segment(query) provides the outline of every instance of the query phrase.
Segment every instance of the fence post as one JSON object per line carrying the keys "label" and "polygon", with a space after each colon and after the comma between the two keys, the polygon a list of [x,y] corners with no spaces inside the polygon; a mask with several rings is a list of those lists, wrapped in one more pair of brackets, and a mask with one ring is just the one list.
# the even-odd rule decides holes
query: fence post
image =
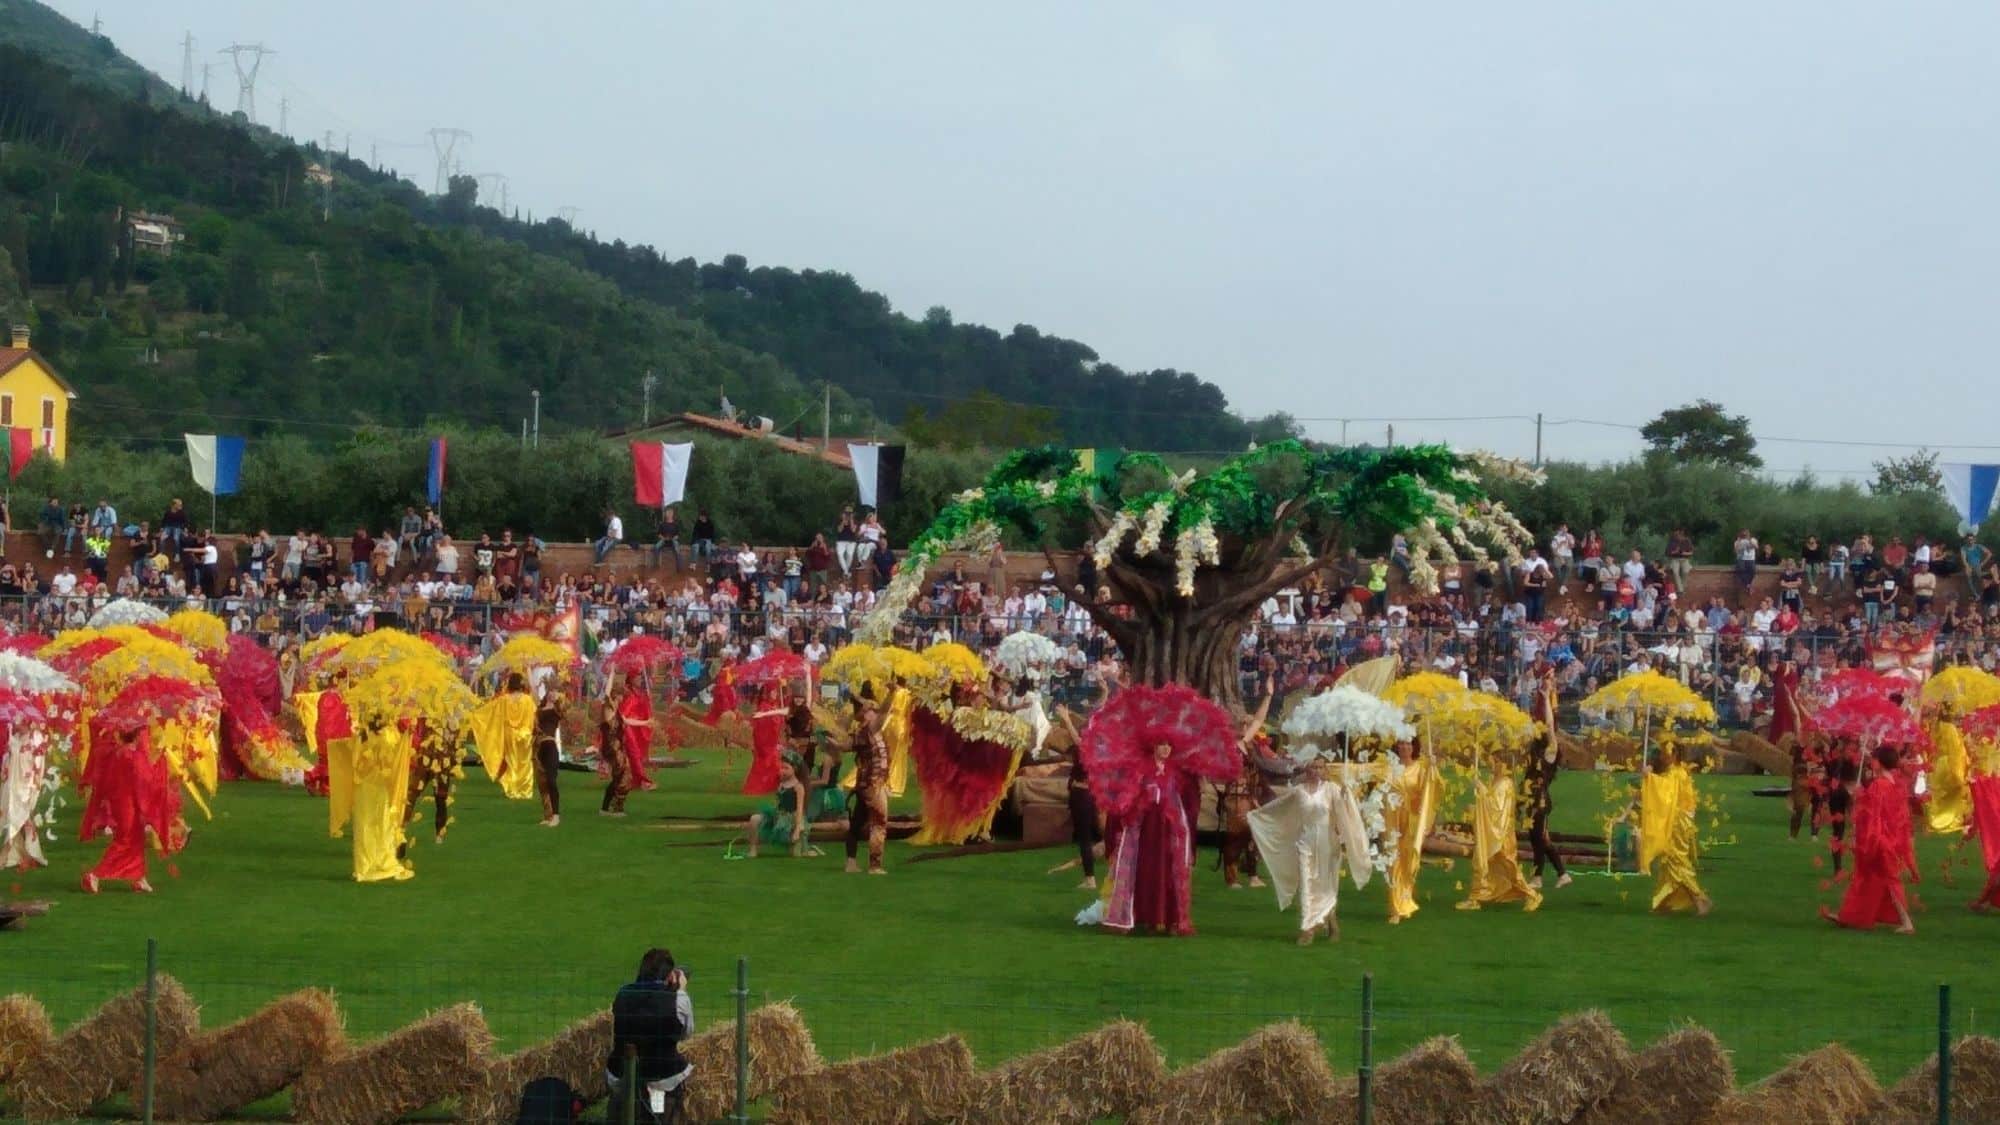
{"label": "fence post", "polygon": [[748,1010],[748,977],[747,956],[739,955],[737,963],[737,985],[735,990],[736,1010],[736,1080],[734,1121],[741,1125],[749,1121],[747,1110],[750,1060],[749,1055],[747,1018]]}
{"label": "fence post", "polygon": [[1938,988],[1938,1044],[1936,1089],[1938,1125],[1950,1125],[1951,1073],[1950,1008],[1950,984],[1941,982]]}
{"label": "fence post", "polygon": [[621,1115],[622,1125],[637,1125],[637,1111],[639,1099],[642,1095],[638,1082],[638,1058],[636,1045],[628,1043],[625,1048],[624,1073],[623,1089],[624,1101]]}
{"label": "fence post", "polygon": [[157,941],[149,937],[146,944],[146,967],[144,1001],[144,1032],[142,1066],[141,1115],[145,1125],[153,1125],[154,1113],[156,1059],[157,971]]}
{"label": "fence post", "polygon": [[1357,1078],[1358,1112],[1358,1125],[1370,1125],[1372,1118],[1372,1047],[1374,1004],[1372,973],[1363,972],[1361,993],[1360,1058]]}

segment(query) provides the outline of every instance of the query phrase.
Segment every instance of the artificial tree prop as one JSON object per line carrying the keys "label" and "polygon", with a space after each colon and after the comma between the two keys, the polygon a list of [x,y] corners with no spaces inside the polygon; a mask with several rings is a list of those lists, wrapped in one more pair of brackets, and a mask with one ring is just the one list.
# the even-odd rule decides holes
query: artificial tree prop
{"label": "artificial tree prop", "polygon": [[1530,539],[1518,519],[1484,493],[1480,476],[1535,479],[1535,473],[1516,463],[1436,446],[1322,449],[1287,440],[1250,450],[1205,473],[1174,474],[1155,454],[1131,454],[1084,469],[1075,450],[1051,446],[1017,451],[1002,460],[979,487],[960,494],[910,546],[893,581],[858,633],[862,641],[884,644],[937,561],[950,550],[988,550],[1009,527],[1052,554],[1059,535],[1051,523],[1084,526],[1109,602],[1081,590],[1072,596],[1117,643],[1138,684],[1184,683],[1222,704],[1240,707],[1235,660],[1242,631],[1265,600],[1331,562],[1348,546],[1404,530],[1410,548],[1410,578],[1420,589],[1435,590],[1438,563],[1456,564],[1463,555],[1483,564],[1496,552],[1511,565]]}

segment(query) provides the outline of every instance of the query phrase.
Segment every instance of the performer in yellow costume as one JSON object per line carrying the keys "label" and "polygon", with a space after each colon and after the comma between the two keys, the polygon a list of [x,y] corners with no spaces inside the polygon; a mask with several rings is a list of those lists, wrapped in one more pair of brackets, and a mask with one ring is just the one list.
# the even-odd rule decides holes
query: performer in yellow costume
{"label": "performer in yellow costume", "polygon": [[1386,825],[1396,840],[1396,856],[1387,873],[1389,923],[1396,924],[1414,915],[1419,909],[1415,895],[1418,875],[1421,868],[1423,844],[1430,832],[1441,797],[1442,783],[1435,761],[1410,740],[1397,743],[1397,754],[1402,768],[1393,781],[1400,801],[1385,814]]}
{"label": "performer in yellow costume", "polygon": [[1656,880],[1651,909],[1661,913],[1691,910],[1706,916],[1713,904],[1696,880],[1697,829],[1696,824],[1697,793],[1689,767],[1675,759],[1672,751],[1663,748],[1642,784],[1640,866],[1653,871]]}
{"label": "performer in yellow costume", "polygon": [[1487,777],[1475,779],[1473,878],[1468,897],[1456,905],[1460,910],[1477,910],[1486,905],[1525,901],[1525,912],[1537,911],[1543,898],[1529,885],[1520,871],[1515,824],[1515,785],[1510,766],[1501,754],[1491,753],[1486,757]]}
{"label": "performer in yellow costume", "polygon": [[1970,782],[1969,755],[1963,736],[1955,720],[1955,711],[1950,703],[1940,704],[1929,730],[1932,744],[1927,786],[1928,794],[1924,815],[1926,828],[1935,835],[1963,835],[1972,824],[1973,802]]}
{"label": "performer in yellow costume", "polygon": [[473,712],[468,723],[486,772],[500,787],[505,797],[511,800],[531,800],[536,794],[534,747],[535,702],[528,692],[525,678],[519,673],[511,673],[502,692]]}
{"label": "performer in yellow costume", "polygon": [[410,765],[413,750],[410,740],[393,722],[371,721],[352,737],[331,740],[325,748],[329,783],[329,830],[336,839],[352,821],[353,877],[360,882],[403,880],[413,877],[414,870],[405,858],[405,815],[408,801]]}

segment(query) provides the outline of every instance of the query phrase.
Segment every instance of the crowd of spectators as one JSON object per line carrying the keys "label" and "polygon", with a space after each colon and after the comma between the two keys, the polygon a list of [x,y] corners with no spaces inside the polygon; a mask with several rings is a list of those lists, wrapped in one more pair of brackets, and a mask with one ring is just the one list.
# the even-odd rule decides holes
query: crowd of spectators
{"label": "crowd of spectators", "polygon": [[[1676,530],[1662,560],[1611,549],[1597,532],[1557,527],[1513,565],[1491,562],[1441,567],[1439,592],[1421,597],[1404,582],[1413,564],[1401,536],[1380,557],[1347,556],[1268,600],[1240,639],[1244,688],[1269,679],[1287,696],[1329,684],[1354,663],[1395,652],[1407,666],[1433,668],[1524,701],[1537,666],[1552,665],[1564,696],[1573,699],[1632,669],[1657,668],[1710,697],[1728,722],[1751,724],[1767,704],[1777,663],[1792,660],[1808,671],[1865,661],[1871,637],[1885,628],[1935,634],[1941,659],[2000,665],[2000,564],[1970,535],[1957,546],[1896,537],[1827,544],[1814,537],[1780,548],[1745,530],[1735,537],[1731,573],[1719,582],[1696,583],[1692,538]],[[663,510],[651,538],[628,539],[615,511],[580,573],[544,569],[548,545],[530,532],[481,533],[467,545],[449,536],[435,511],[407,508],[391,527],[333,538],[303,529],[279,538],[264,530],[240,544],[225,575],[214,534],[196,529],[177,499],[157,522],[122,523],[110,503],[67,507],[50,497],[38,530],[42,561],[0,567],[0,612],[17,628],[49,632],[78,625],[115,596],[205,606],[234,628],[282,649],[332,630],[359,631],[389,625],[451,634],[474,648],[496,643],[510,618],[577,607],[590,651],[644,631],[683,645],[707,672],[782,645],[818,664],[845,642],[894,572],[897,557],[876,514],[848,507],[808,544],[771,550],[727,541],[704,510],[684,527],[677,509]],[[984,559],[958,561],[932,577],[898,633],[913,646],[951,639],[984,649],[1020,628],[1047,633],[1062,649],[1054,693],[1089,698],[1116,669],[1117,650],[1074,595],[1080,589],[1109,604],[1087,551],[1050,565],[1018,567],[997,547]],[[122,538],[131,561],[110,575],[108,541]]]}

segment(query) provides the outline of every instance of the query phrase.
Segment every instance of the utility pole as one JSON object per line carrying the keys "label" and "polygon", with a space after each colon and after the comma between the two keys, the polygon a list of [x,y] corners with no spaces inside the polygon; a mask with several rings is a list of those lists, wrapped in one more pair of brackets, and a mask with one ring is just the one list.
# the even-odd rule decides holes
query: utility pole
{"label": "utility pole", "polygon": [[209,88],[211,72],[215,64],[206,61],[201,67],[202,78],[199,96],[200,102],[204,105],[209,105]]}
{"label": "utility pole", "polygon": [[442,196],[447,192],[453,163],[453,151],[459,142],[472,140],[472,134],[466,130],[455,128],[434,128],[428,132],[437,160],[434,194]]}
{"label": "utility pole", "polygon": [[1543,413],[1538,411],[1535,417],[1535,424],[1534,467],[1538,469],[1542,466],[1543,456]]}
{"label": "utility pole", "polygon": [[1394,427],[1392,423],[1387,426],[1387,448],[1393,450],[1395,446]]}
{"label": "utility pole", "polygon": [[823,386],[823,409],[822,448],[823,452],[830,451],[830,400],[831,384],[828,380]]}
{"label": "utility pole", "polygon": [[643,398],[642,417],[642,425],[650,426],[650,402],[652,393],[658,381],[654,371],[649,368],[642,379]]}
{"label": "utility pole", "polygon": [[326,130],[322,146],[322,160],[330,171],[331,166],[333,130]]}
{"label": "utility pole", "polygon": [[195,40],[190,31],[184,33],[183,45],[182,74],[180,88],[183,96],[193,96],[194,57]]}
{"label": "utility pole", "polygon": [[378,147],[375,143],[371,143],[370,150],[369,164],[372,170],[379,171]]}
{"label": "utility pole", "polygon": [[254,93],[258,72],[264,57],[278,53],[260,43],[250,44],[235,44],[222,49],[217,53],[230,55],[239,81],[239,90],[237,110],[244,113],[247,120],[254,124],[256,119]]}
{"label": "utility pole", "polygon": [[288,96],[281,95],[280,112],[279,122],[277,131],[281,136],[287,135],[288,127]]}
{"label": "utility pole", "polygon": [[533,417],[531,430],[532,436],[532,448],[539,448],[539,417],[541,392],[537,389],[531,392],[533,403]]}

